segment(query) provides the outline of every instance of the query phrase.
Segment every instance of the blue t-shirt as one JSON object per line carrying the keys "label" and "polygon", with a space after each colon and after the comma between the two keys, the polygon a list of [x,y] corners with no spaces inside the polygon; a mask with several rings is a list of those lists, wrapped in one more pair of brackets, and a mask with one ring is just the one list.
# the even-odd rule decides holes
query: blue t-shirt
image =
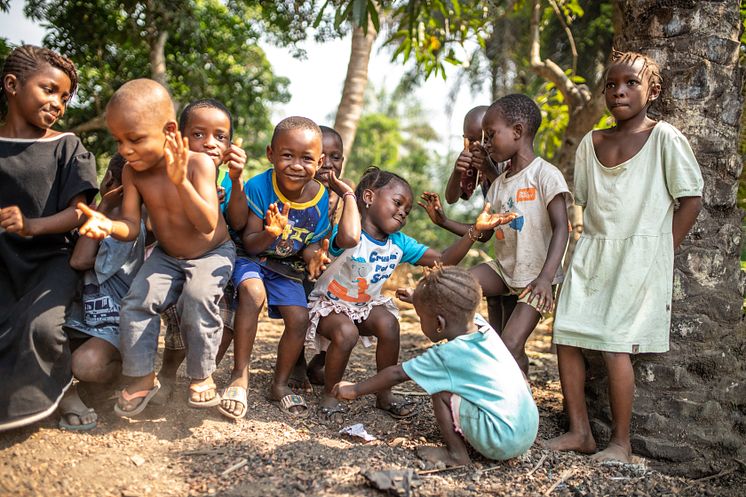
{"label": "blue t-shirt", "polygon": [[525,451],[534,442],[538,429],[538,411],[520,368],[498,335],[481,316],[475,315],[475,321],[478,331],[460,336],[447,342],[432,346],[425,353],[401,364],[405,373],[429,394],[449,392],[462,398],[459,410],[460,425],[465,437],[474,448],[487,457],[500,460],[514,457]]}
{"label": "blue t-shirt", "polygon": [[222,169],[218,169],[218,176],[216,182],[218,186],[223,188],[225,195],[223,200],[220,206],[221,213],[225,216],[227,208],[229,202],[232,189],[232,181],[227,171]]}
{"label": "blue t-shirt", "polygon": [[285,204],[289,205],[288,223],[283,233],[263,252],[256,257],[250,257],[266,268],[290,278],[302,281],[305,270],[305,264],[299,253],[307,246],[323,239],[330,231],[328,192],[321,183],[317,182],[319,187],[318,193],[310,201],[302,203],[293,202],[286,198],[279,189],[274,176],[274,169],[270,169],[248,180],[244,187],[250,210],[263,221],[270,204],[277,203],[278,210],[282,210]]}

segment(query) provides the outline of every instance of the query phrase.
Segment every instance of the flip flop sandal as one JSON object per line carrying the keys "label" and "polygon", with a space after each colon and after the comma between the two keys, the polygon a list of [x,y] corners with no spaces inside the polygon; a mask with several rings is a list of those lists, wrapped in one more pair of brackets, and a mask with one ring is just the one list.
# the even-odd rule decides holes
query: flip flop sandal
{"label": "flip flop sandal", "polygon": [[231,400],[239,403],[242,407],[240,414],[236,414],[228,410],[223,408],[222,404],[218,405],[217,410],[226,417],[237,420],[244,418],[247,412],[247,389],[240,386],[232,386],[225,389],[222,395],[222,400]]}
{"label": "flip flop sandal", "polygon": [[[400,401],[393,401],[386,407],[376,407],[379,409],[387,413],[388,415],[397,420],[410,418],[416,414],[418,410],[418,403],[411,399],[405,398]],[[406,410],[409,406],[414,406],[411,411],[410,411],[405,414],[401,414],[401,412]]]}
{"label": "flip flop sandal", "polygon": [[[299,418],[305,418],[308,414],[308,406],[302,396],[294,394],[287,394],[279,400],[279,406],[282,411],[291,416]],[[296,412],[289,410],[295,406],[304,408],[300,411]]]}
{"label": "flip flop sandal", "polygon": [[340,424],[344,422],[344,418],[343,416],[348,410],[340,404],[335,405],[337,406],[327,407],[319,407],[319,414],[323,421],[336,424]]}
{"label": "flip flop sandal", "polygon": [[[139,414],[143,411],[150,401],[160,388],[160,383],[156,380],[153,388],[139,391],[131,394],[125,388],[121,390],[119,398],[114,407],[114,411],[118,416],[127,418],[135,416]],[[123,409],[119,404],[119,399],[129,402],[137,398],[142,398],[141,402],[134,408],[130,410]]]}
{"label": "flip flop sandal", "polygon": [[215,397],[209,400],[205,401],[196,401],[192,400],[191,396],[188,396],[188,406],[195,408],[204,408],[213,407],[219,405],[221,401],[221,396],[217,393],[217,389],[216,385],[203,384],[201,385],[189,386],[189,393],[195,393],[200,394],[212,389],[215,390]]}
{"label": "flip flop sandal", "polygon": [[68,416],[73,415],[78,417],[79,419],[86,414],[95,412],[93,408],[88,408],[86,412],[72,411],[61,412],[61,416],[58,423],[58,427],[63,430],[74,431],[86,431],[94,429],[97,425],[97,421],[95,420],[89,423],[74,425],[69,423],[64,419]]}

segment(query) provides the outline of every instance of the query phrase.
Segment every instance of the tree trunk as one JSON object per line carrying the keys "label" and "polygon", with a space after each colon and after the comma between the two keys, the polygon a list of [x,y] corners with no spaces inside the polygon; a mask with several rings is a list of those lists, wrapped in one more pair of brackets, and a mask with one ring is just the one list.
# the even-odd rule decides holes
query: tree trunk
{"label": "tree trunk", "polygon": [[168,88],[167,83],[167,78],[165,52],[165,47],[168,36],[168,31],[161,31],[153,41],[150,48],[150,60],[151,78],[165,87]]}
{"label": "tree trunk", "polygon": [[355,27],[352,34],[351,51],[341,99],[338,108],[334,125],[334,129],[339,132],[342,138],[345,156],[350,157],[358,124],[361,116],[364,102],[364,95],[368,80],[368,66],[373,44],[377,34],[372,22],[368,22],[367,35],[361,27]]}
{"label": "tree trunk", "polygon": [[[653,57],[662,68],[663,93],[651,110],[651,116],[671,122],[688,138],[701,167],[705,182],[702,211],[695,226],[676,254],[670,353],[634,356],[636,387],[632,426],[632,446],[635,453],[657,460],[665,471],[693,476],[717,472],[737,459],[746,460],[746,361],[744,357],[746,335],[742,319],[744,277],[739,265],[742,214],[736,207],[737,183],[742,170],[742,161],[737,151],[742,100],[742,74],[738,66],[740,19],[736,0],[697,2],[686,0],[619,0],[622,29],[616,45],[621,49],[645,53]],[[599,356],[589,354],[588,402],[594,430],[603,443],[609,434],[607,379]]]}

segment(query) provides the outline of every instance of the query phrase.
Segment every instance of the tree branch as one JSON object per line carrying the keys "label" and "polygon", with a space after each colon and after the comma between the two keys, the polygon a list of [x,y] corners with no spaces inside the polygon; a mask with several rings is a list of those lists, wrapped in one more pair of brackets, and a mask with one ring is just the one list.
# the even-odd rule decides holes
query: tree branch
{"label": "tree branch", "polygon": [[555,84],[558,89],[562,94],[569,107],[571,112],[574,108],[582,106],[586,101],[583,95],[575,84],[570,79],[559,66],[550,59],[541,60],[540,53],[540,31],[539,27],[541,14],[541,6],[539,0],[534,0],[530,28],[531,39],[530,62],[532,70],[540,76],[549,81]]}
{"label": "tree branch", "polygon": [[78,134],[90,131],[102,129],[106,129],[105,114],[101,114],[87,121],[77,125],[70,129],[69,131],[75,134]]}
{"label": "tree branch", "polygon": [[563,15],[558,6],[556,0],[548,0],[553,9],[557,18],[562,26],[567,36],[569,42],[573,60],[572,67],[572,74],[575,75],[577,68],[577,61],[578,55],[576,46],[572,32],[569,27],[565,20]]}

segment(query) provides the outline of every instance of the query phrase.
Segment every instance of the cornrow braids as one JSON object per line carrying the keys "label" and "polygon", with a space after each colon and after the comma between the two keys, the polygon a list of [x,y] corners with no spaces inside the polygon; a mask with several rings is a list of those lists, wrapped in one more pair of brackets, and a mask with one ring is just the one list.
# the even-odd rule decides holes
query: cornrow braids
{"label": "cornrow braids", "polygon": [[[30,45],[23,45],[14,49],[5,60],[1,76],[3,83],[6,75],[14,74],[21,82],[25,82],[29,75],[38,70],[43,64],[47,64],[60,70],[66,74],[71,81],[70,98],[75,94],[78,86],[78,75],[74,63],[69,59],[47,48]],[[0,87],[0,116],[5,116],[7,109],[7,96],[4,90],[4,83]]]}
{"label": "cornrow braids", "polygon": [[317,134],[320,141],[322,140],[322,133],[320,128],[313,120],[299,116],[292,116],[282,120],[275,126],[271,140],[271,145],[274,146],[274,143],[278,135],[286,131],[298,129],[309,130]]}
{"label": "cornrow braids", "polygon": [[464,269],[456,266],[445,266],[437,265],[432,270],[426,270],[425,274],[416,286],[415,291],[435,312],[447,318],[449,317],[460,320],[466,317],[467,321],[471,320],[482,299],[482,293],[480,285],[470,273]]}
{"label": "cornrow braids", "polygon": [[643,63],[643,67],[641,71],[641,77],[648,77],[650,84],[662,84],[663,80],[660,74],[660,68],[656,61],[647,55],[636,52],[626,51],[620,51],[612,48],[612,49],[604,76],[605,78],[612,65],[622,64],[633,65],[640,59]]}
{"label": "cornrow braids", "polygon": [[208,98],[191,101],[182,111],[179,117],[179,132],[183,135],[189,122],[191,115],[195,110],[203,108],[213,108],[221,111],[228,117],[230,126],[229,133],[229,138],[232,142],[234,133],[233,126],[232,115],[226,106],[221,102],[215,99]]}
{"label": "cornrow braids", "polygon": [[382,170],[375,166],[370,166],[364,172],[355,190],[355,195],[357,199],[358,208],[362,212],[364,208],[363,194],[365,190],[369,189],[375,191],[384,187],[392,181],[398,181],[405,186],[412,192],[410,184],[403,177],[391,172]]}

